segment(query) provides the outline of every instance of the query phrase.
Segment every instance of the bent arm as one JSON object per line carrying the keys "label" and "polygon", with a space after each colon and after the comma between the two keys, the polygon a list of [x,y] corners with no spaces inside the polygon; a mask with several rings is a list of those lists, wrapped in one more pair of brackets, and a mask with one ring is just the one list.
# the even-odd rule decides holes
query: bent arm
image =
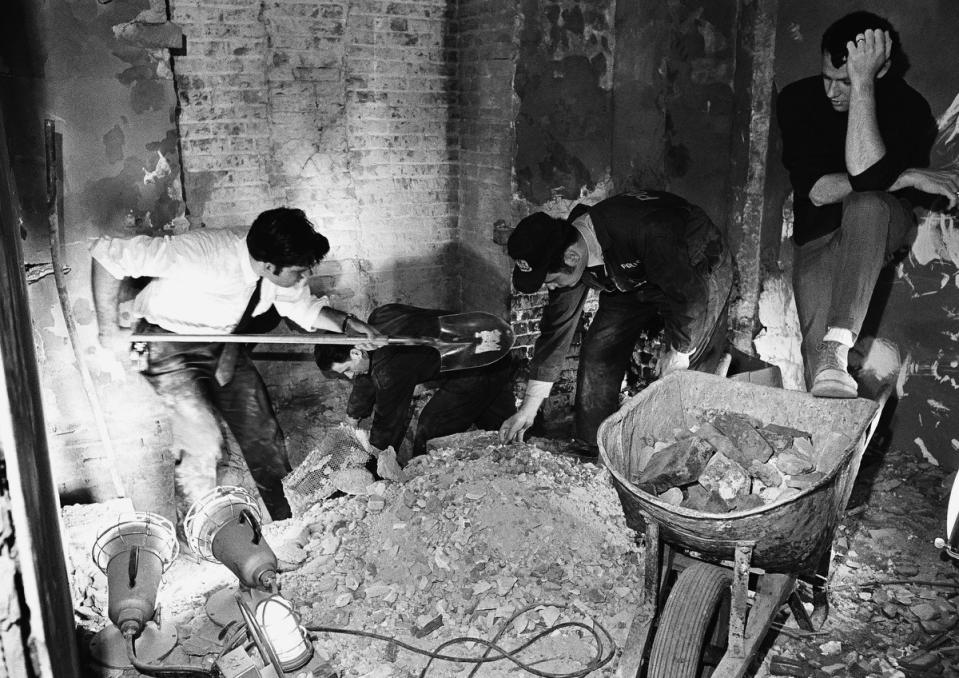
{"label": "bent arm", "polygon": [[858,176],[880,161],[886,155],[886,148],[880,133],[876,110],[875,81],[869,80],[862,82],[854,82],[850,90],[850,99],[845,150],[845,159],[849,175]]}
{"label": "bent arm", "polygon": [[95,257],[92,261],[91,280],[93,295],[93,299],[101,342],[106,338],[116,335],[119,330],[118,320],[119,316],[118,309],[119,298],[122,280],[113,276]]}
{"label": "bent arm", "polygon": [[847,43],[847,70],[850,82],[849,105],[845,151],[846,168],[852,178],[858,176],[882,160],[887,150],[879,129],[876,100],[877,80],[887,71],[887,63],[891,53],[891,39],[887,32],[880,30],[866,29],[858,40]]}
{"label": "bent arm", "polygon": [[809,193],[809,198],[813,205],[818,207],[829,204],[839,203],[848,195],[853,191],[847,174],[843,173],[833,173],[821,176],[815,183]]}

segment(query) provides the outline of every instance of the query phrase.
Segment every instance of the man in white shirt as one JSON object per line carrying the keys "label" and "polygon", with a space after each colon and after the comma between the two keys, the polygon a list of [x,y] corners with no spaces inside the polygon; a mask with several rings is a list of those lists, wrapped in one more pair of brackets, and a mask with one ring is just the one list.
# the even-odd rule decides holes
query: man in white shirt
{"label": "man in white shirt", "polygon": [[[261,213],[245,235],[231,229],[203,229],[165,237],[98,238],[90,248],[93,258],[92,281],[101,344],[112,349],[128,343],[127,333],[119,329],[117,304],[122,279],[129,277],[153,278],[137,296],[133,306],[137,333],[225,334],[245,331],[251,321],[272,308],[307,331],[320,330],[367,336],[364,346],[370,351],[381,345],[379,332],[351,314],[331,308],[327,298],[313,296],[306,282],[311,270],[329,251],[328,239],[316,231],[302,210],[282,207]],[[280,481],[291,469],[283,436],[263,381],[245,350],[237,350],[238,344],[151,342],[143,374],[170,409],[178,439],[184,441],[174,472],[181,512],[217,485],[217,470],[226,459],[227,448],[217,420],[217,412],[231,428],[271,517],[276,521],[292,515]]]}

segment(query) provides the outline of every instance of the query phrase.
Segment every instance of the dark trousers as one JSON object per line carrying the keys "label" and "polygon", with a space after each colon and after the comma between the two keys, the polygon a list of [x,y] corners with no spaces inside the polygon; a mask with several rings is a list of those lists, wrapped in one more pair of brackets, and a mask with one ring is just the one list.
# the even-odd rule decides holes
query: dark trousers
{"label": "dark trousers", "polygon": [[[653,336],[663,329],[662,314],[666,300],[651,296],[647,291],[641,290],[633,293],[601,293],[597,311],[589,327],[581,347],[575,406],[575,432],[578,439],[591,445],[596,445],[598,429],[603,420],[619,408],[619,398],[624,377],[635,346],[643,332]],[[706,315],[702,319],[701,338],[690,358],[690,369],[713,372],[727,344],[728,302],[732,285],[732,265],[728,255],[708,277],[709,298]]]}
{"label": "dark trousers", "polygon": [[[220,385],[214,376],[223,344],[155,342],[149,345],[149,362],[143,373],[170,410],[175,437],[182,442],[179,459],[173,471],[180,498],[189,505],[214,488],[227,460],[228,448],[217,419],[218,413],[229,427],[239,446],[255,483],[272,518],[276,521],[290,517],[291,513],[281,482],[291,469],[284,438],[263,381],[245,350],[238,350],[232,378],[226,384]],[[138,327],[139,332],[164,331],[145,322]]]}
{"label": "dark trousers", "polygon": [[515,398],[510,381],[510,361],[501,361],[504,363],[484,368],[449,373],[443,377],[439,387],[420,413],[413,441],[413,456],[425,454],[427,441],[433,438],[466,431],[473,425],[485,430],[495,430],[516,411]]}
{"label": "dark trousers", "polygon": [[849,329],[857,339],[881,270],[897,251],[906,246],[915,220],[908,204],[885,192],[853,192],[844,200],[841,228],[795,248],[793,286],[802,339],[801,350],[804,362],[807,387],[812,385],[817,348],[829,327]]}

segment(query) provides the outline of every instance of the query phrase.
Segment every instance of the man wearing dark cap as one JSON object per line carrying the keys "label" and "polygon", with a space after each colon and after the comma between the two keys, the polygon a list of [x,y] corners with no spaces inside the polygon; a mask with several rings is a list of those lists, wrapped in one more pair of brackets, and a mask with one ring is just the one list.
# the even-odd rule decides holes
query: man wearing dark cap
{"label": "man wearing dark cap", "polygon": [[639,335],[665,330],[663,349],[657,365],[657,375],[690,368],[710,371],[718,362],[726,342],[726,314],[733,276],[732,261],[723,234],[702,210],[678,196],[661,191],[645,190],[616,195],[591,206],[577,205],[566,220],[536,212],[519,222],[508,242],[508,253],[514,261],[513,284],[520,293],[535,293],[545,284],[549,295],[534,350],[526,393],[520,409],[499,428],[503,441],[521,441],[562,370],[590,288],[599,290],[599,306],[581,346],[575,412],[575,434],[586,456],[596,455],[596,434],[601,421],[618,408],[622,380]]}

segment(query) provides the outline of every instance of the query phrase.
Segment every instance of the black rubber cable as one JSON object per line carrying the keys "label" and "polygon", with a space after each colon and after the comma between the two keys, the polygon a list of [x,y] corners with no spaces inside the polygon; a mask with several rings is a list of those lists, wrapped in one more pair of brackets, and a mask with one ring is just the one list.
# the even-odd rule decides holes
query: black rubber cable
{"label": "black rubber cable", "polygon": [[[507,620],[492,641],[480,638],[465,636],[452,639],[443,643],[434,651],[425,650],[393,637],[366,631],[315,625],[303,627],[309,632],[349,635],[390,642],[408,651],[431,658],[419,676],[423,678],[434,660],[481,665],[498,661],[507,660],[528,673],[545,678],[578,678],[585,676],[612,661],[615,655],[615,645],[610,634],[599,622],[593,621],[596,628],[600,629],[609,643],[608,651],[604,640],[595,629],[580,622],[566,622],[554,625],[540,632],[519,646],[510,650],[498,646],[496,642],[514,620],[527,611],[545,604],[536,604],[523,609]],[[517,655],[542,639],[564,628],[579,628],[590,634],[597,645],[596,656],[583,668],[573,672],[559,673],[541,671],[518,659]],[[472,643],[484,646],[486,649],[482,657],[466,657],[441,653],[444,648],[464,643]]]}
{"label": "black rubber cable", "polygon": [[136,670],[142,674],[159,678],[216,678],[217,674],[210,670],[188,665],[156,665],[141,663],[136,656],[134,646],[134,639],[132,634],[125,634],[128,659]]}

